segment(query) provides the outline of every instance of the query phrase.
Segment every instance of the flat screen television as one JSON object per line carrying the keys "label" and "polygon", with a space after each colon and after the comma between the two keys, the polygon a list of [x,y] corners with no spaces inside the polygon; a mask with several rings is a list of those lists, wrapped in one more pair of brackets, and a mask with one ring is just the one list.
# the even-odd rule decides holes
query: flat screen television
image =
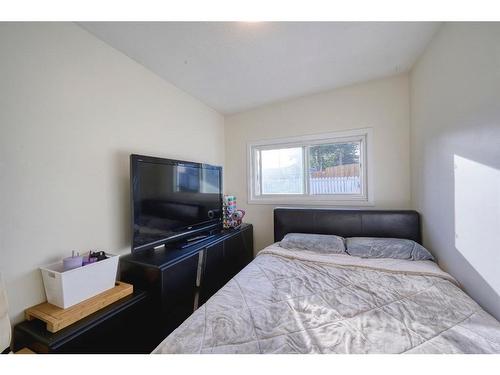
{"label": "flat screen television", "polygon": [[130,158],[131,175],[132,219],[132,252],[150,249],[172,242],[195,236],[222,226],[222,167],[192,162],[137,155],[133,154]]}

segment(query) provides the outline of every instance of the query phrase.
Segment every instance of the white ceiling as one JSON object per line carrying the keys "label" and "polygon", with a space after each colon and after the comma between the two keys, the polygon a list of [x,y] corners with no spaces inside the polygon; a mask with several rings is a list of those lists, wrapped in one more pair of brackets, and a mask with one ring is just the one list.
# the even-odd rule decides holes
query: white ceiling
{"label": "white ceiling", "polygon": [[439,23],[415,22],[268,22],[256,23],[234,22],[84,22],[79,25],[165,79],[223,114],[231,114],[269,103],[408,71],[439,27]]}

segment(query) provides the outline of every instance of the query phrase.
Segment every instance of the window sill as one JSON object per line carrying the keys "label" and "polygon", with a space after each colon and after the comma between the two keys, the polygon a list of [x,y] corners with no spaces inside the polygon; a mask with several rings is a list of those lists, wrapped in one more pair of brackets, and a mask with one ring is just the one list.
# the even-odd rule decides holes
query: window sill
{"label": "window sill", "polygon": [[253,205],[299,205],[340,206],[363,207],[375,206],[374,202],[365,198],[352,199],[330,198],[319,197],[317,198],[291,197],[268,197],[264,198],[258,198],[248,199],[246,203]]}

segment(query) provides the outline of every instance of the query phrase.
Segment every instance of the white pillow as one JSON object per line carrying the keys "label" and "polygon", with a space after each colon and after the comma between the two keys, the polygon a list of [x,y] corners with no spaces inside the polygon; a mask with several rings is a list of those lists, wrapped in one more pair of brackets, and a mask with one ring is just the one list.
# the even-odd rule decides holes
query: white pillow
{"label": "white pillow", "polygon": [[406,239],[386,238],[360,237],[352,237],[346,239],[346,252],[350,255],[365,258],[389,258],[413,260],[435,260],[429,251],[419,244],[411,240]]}
{"label": "white pillow", "polygon": [[344,238],[334,235],[311,234],[301,233],[287,233],[280,243],[280,246],[287,249],[309,250],[321,253],[345,253]]}

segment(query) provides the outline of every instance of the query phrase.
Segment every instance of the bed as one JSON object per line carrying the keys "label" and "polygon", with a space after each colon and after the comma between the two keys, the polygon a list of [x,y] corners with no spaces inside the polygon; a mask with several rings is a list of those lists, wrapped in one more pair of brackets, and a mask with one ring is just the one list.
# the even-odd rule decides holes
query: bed
{"label": "bed", "polygon": [[349,255],[281,247],[280,242],[288,233],[333,234],[344,237],[375,237],[406,239],[421,243],[419,214],[414,211],[337,210],[317,209],[279,209],[274,210],[274,229],[275,243],[260,251],[254,260],[197,310],[159,345],[152,353],[500,353],[500,324],[462,291],[455,279],[440,269],[434,261],[385,258],[366,258]]}

